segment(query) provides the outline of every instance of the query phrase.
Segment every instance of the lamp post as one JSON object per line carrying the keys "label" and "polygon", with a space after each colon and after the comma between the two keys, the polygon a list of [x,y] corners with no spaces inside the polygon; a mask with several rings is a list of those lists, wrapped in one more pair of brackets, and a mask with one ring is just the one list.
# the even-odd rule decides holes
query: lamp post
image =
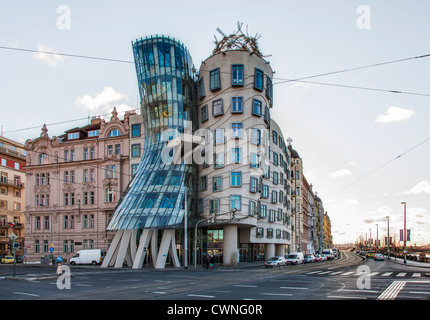
{"label": "lamp post", "polygon": [[387,238],[388,252],[388,258],[390,261],[390,247],[391,241],[390,243],[389,228],[389,216],[386,216],[388,225],[387,228],[388,234]]}
{"label": "lamp post", "polygon": [[46,205],[41,205],[48,208],[49,208],[51,213],[50,216],[50,247],[51,263],[53,262],[53,250],[51,246],[53,246],[53,238],[52,234],[53,230],[52,231],[53,226],[52,225],[53,209],[50,207]]}
{"label": "lamp post", "polygon": [[214,218],[208,218],[202,219],[197,222],[195,226],[194,233],[194,264],[195,270],[197,267],[197,232],[198,224],[201,222],[205,221],[215,223],[216,219],[216,217],[212,217]]}
{"label": "lamp post", "polygon": [[376,240],[376,251],[378,251],[379,242],[378,237],[378,224],[376,224],[377,229]]}
{"label": "lamp post", "polygon": [[406,221],[406,202],[402,202],[400,203],[404,205],[404,228],[403,232],[404,248],[404,253],[403,251],[404,257],[404,262],[406,265],[406,256],[407,238]]}

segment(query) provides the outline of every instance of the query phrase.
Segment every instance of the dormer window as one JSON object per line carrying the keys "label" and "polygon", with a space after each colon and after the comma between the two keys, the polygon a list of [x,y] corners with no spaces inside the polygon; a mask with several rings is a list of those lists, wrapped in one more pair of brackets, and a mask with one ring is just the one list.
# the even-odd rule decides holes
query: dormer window
{"label": "dormer window", "polygon": [[88,133],[88,137],[95,137],[99,136],[99,130],[92,130],[94,131],[89,131]]}
{"label": "dormer window", "polygon": [[75,133],[69,133],[68,136],[68,140],[78,139],[79,137],[79,133],[77,132],[73,132]]}

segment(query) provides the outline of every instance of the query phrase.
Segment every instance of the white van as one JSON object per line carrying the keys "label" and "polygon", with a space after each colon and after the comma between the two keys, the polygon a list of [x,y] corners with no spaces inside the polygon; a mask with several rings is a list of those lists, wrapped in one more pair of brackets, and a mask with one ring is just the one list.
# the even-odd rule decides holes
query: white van
{"label": "white van", "polygon": [[76,255],[73,256],[70,260],[70,264],[74,265],[77,264],[93,264],[91,265],[101,264],[103,260],[106,255],[106,250],[102,249],[94,249],[90,250],[82,250],[78,251]]}
{"label": "white van", "polygon": [[294,252],[296,253],[291,253],[286,256],[286,263],[289,264],[300,264],[304,263],[304,256],[302,252]]}

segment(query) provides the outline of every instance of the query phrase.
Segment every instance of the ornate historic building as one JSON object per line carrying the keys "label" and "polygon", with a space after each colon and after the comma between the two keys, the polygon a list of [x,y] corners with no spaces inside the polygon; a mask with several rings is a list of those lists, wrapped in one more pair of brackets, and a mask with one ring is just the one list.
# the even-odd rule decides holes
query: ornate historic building
{"label": "ornate historic building", "polygon": [[38,261],[51,255],[50,248],[53,247],[55,257],[59,255],[67,260],[79,250],[96,248],[107,249],[114,235],[111,231],[107,233],[106,228],[116,205],[130,178],[129,151],[129,128],[128,113],[123,120],[120,120],[115,108],[109,121],[94,117],[89,125],[70,129],[60,136],[49,137],[47,127],[43,126],[41,134],[38,138],[26,140],[25,147],[27,153],[26,172],[27,186],[26,191],[25,224],[27,255],[29,261]]}

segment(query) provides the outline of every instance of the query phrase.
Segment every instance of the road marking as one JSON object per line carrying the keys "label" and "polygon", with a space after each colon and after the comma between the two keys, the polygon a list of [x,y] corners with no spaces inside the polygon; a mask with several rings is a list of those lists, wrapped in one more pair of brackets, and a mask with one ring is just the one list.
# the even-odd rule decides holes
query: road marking
{"label": "road marking", "polygon": [[303,287],[280,287],[280,289],[286,289],[301,290],[306,290],[309,288]]}
{"label": "road marking", "polygon": [[373,293],[378,293],[378,291],[374,290],[357,289],[340,289],[336,291],[354,292]]}
{"label": "road marking", "polygon": [[153,293],[160,294],[166,294],[166,292],[160,291],[153,291]]}
{"label": "road marking", "polygon": [[430,292],[426,292],[414,291],[409,291],[410,294],[430,294]]}
{"label": "road marking", "polygon": [[369,276],[374,276],[380,273],[378,272],[372,272],[374,273],[370,273]]}
{"label": "road marking", "polygon": [[292,296],[292,294],[276,293],[261,293],[261,295],[276,296]]}
{"label": "road marking", "polygon": [[251,288],[255,288],[258,286],[256,285],[243,285],[237,284],[239,285],[233,285],[236,287],[242,287]]}
{"label": "road marking", "polygon": [[411,276],[414,277],[420,277],[421,275],[421,273],[415,273]]}
{"label": "road marking", "polygon": [[40,295],[28,293],[22,292],[13,292],[16,294],[26,295],[36,297],[40,297]]}
{"label": "road marking", "polygon": [[345,299],[367,299],[366,297],[362,297],[350,296],[327,296],[327,298],[331,298],[340,299],[338,298]]}
{"label": "road marking", "polygon": [[88,287],[93,286],[89,284],[84,284],[76,283],[78,284],[73,284],[77,286]]}
{"label": "road marking", "polygon": [[399,273],[398,272],[397,277],[403,277],[408,273]]}
{"label": "road marking", "polygon": [[383,274],[380,276],[384,276],[383,277],[391,275],[393,272],[387,272]]}
{"label": "road marking", "polygon": [[306,273],[307,274],[313,274],[321,272],[321,270],[317,271],[314,271]]}
{"label": "road marking", "polygon": [[344,272],[342,271],[336,271],[338,272],[333,272],[332,275],[334,275]]}
{"label": "road marking", "polygon": [[353,273],[354,272],[347,272],[345,273],[341,274],[343,275],[349,275]]}
{"label": "road marking", "polygon": [[326,271],[318,273],[321,275],[324,274],[330,273],[333,271]]}
{"label": "road marking", "polygon": [[207,295],[192,294],[188,294],[187,296],[191,297],[195,297],[210,298],[215,298],[215,296]]}
{"label": "road marking", "polygon": [[397,296],[401,290],[402,290],[406,283],[406,281],[393,281],[387,289],[378,296],[377,300],[394,300]]}

